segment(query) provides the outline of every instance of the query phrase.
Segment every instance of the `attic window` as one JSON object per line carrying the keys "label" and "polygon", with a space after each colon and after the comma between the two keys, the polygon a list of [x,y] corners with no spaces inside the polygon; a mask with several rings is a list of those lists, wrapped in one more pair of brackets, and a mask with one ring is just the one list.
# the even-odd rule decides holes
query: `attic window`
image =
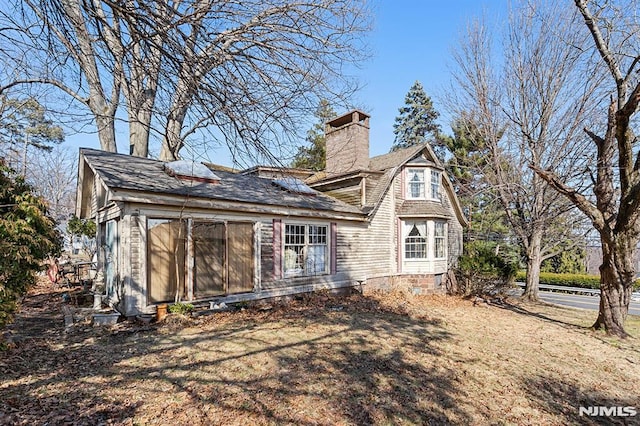
{"label": "attic window", "polygon": [[164,164],[164,169],[167,174],[184,180],[190,180],[207,183],[219,183],[220,179],[216,174],[203,164],[185,160],[176,160],[178,161],[169,162]]}
{"label": "attic window", "polygon": [[316,191],[312,189],[299,179],[291,177],[285,177],[280,179],[274,179],[273,184],[279,187],[292,193],[307,195],[315,195]]}

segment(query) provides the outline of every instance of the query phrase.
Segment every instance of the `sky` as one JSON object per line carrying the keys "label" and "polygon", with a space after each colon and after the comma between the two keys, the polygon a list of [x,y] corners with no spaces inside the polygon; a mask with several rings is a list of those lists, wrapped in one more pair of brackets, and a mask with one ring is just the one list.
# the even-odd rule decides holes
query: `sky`
{"label": "sky", "polygon": [[393,126],[399,108],[403,106],[406,94],[416,80],[421,82],[426,92],[432,99],[435,108],[441,114],[440,123],[445,134],[450,132],[449,119],[439,98],[450,85],[452,60],[451,52],[458,42],[461,34],[470,20],[486,14],[490,21],[504,13],[507,2],[502,0],[489,1],[457,0],[440,1],[432,0],[379,0],[375,7],[375,27],[370,39],[373,56],[359,73],[365,87],[359,97],[366,112],[370,113],[370,156],[388,153],[394,139]]}
{"label": "sky", "polygon": [[[374,27],[368,39],[372,57],[354,73],[364,87],[355,97],[354,104],[371,115],[370,124],[370,157],[388,152],[393,142],[393,124],[399,108],[403,106],[406,93],[416,80],[421,82],[427,94],[432,98],[435,108],[441,113],[440,123],[445,133],[450,133],[450,118],[439,99],[450,84],[450,69],[452,65],[451,51],[459,41],[459,36],[469,21],[484,14],[490,22],[495,21],[505,14],[507,2],[503,0],[372,0]],[[97,137],[94,133],[69,136],[65,145],[75,148],[82,147],[100,148]],[[226,149],[218,149],[210,156],[215,163],[233,167],[231,157]],[[129,152],[126,140],[126,127],[118,131],[119,152]],[[347,111],[335,111],[339,114]]]}

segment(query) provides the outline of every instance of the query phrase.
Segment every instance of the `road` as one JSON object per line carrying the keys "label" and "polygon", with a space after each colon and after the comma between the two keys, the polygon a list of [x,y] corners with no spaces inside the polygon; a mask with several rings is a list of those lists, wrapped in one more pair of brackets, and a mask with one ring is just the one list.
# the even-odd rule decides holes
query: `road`
{"label": "road", "polygon": [[[540,291],[539,295],[541,299],[547,302],[573,307],[594,310],[598,311],[600,298],[599,295],[593,296],[587,296],[572,294],[544,291]],[[634,315],[640,315],[640,302],[635,301],[631,301],[629,310],[629,314]]]}

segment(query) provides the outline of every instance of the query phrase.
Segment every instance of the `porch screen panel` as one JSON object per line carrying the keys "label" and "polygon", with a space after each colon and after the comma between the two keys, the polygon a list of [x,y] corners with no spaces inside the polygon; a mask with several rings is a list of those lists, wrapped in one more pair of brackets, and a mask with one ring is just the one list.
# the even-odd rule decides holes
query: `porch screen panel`
{"label": "porch screen panel", "polygon": [[254,248],[253,223],[227,223],[227,242],[228,246],[227,250],[228,262],[228,293],[240,293],[253,291],[254,287]]}
{"label": "porch screen panel", "polygon": [[176,295],[176,289],[180,289],[180,299],[184,294],[185,262],[185,240],[186,230],[185,224],[177,220],[149,219],[147,225],[148,229],[147,238],[148,298],[150,303],[168,302],[174,300]]}
{"label": "porch screen panel", "polygon": [[225,293],[225,270],[224,266],[225,256],[225,234],[224,223],[194,223],[192,229],[192,233],[194,248],[194,296],[197,298],[202,298],[220,295]]}

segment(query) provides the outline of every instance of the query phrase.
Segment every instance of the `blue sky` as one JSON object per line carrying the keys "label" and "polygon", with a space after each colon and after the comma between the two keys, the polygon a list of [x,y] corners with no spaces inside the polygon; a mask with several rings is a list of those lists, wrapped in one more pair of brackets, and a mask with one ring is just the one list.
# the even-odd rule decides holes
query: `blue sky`
{"label": "blue sky", "polygon": [[[502,0],[452,0],[446,1],[424,0],[373,0],[374,28],[369,38],[372,57],[356,73],[364,87],[354,100],[354,104],[370,114],[370,156],[387,153],[393,141],[393,124],[399,108],[404,104],[404,97],[413,83],[419,79],[441,115],[440,121],[444,132],[450,133],[449,118],[438,98],[450,83],[451,50],[457,43],[460,35],[469,20],[484,13],[490,22],[495,21],[505,13],[507,2]],[[97,136],[82,134],[68,137],[66,145],[76,148],[80,146],[99,148]],[[209,154],[210,160],[217,163],[232,166],[232,161],[226,149],[220,148]],[[119,152],[128,152],[126,125],[118,131]]]}
{"label": "blue sky", "polygon": [[419,0],[378,0],[375,9],[375,27],[370,40],[373,56],[360,73],[362,82],[367,85],[360,95],[358,104],[371,114],[370,125],[370,155],[374,156],[388,152],[393,141],[393,124],[399,108],[403,105],[405,96],[412,84],[419,79],[441,115],[442,130],[449,134],[449,120],[438,98],[450,84],[451,51],[458,42],[459,36],[471,19],[486,14],[489,21],[496,19],[506,11],[506,1],[494,1],[451,0],[447,1]]}

